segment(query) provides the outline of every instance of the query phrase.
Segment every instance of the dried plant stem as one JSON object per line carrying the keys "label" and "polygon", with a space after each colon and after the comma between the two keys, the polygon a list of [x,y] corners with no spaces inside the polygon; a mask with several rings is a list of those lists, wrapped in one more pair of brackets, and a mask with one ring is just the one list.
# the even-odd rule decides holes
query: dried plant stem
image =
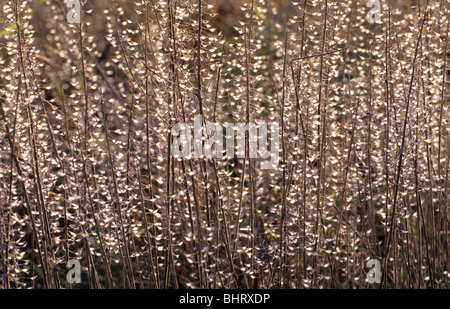
{"label": "dried plant stem", "polygon": [[422,31],[427,17],[427,13],[425,12],[421,25],[418,38],[416,44],[414,56],[412,64],[412,74],[411,74],[409,90],[406,104],[405,119],[404,117],[402,136],[396,175],[396,179],[394,185],[394,199],[391,217],[390,228],[386,248],[383,266],[382,278],[381,280],[380,287],[382,287],[385,282],[386,278],[385,274],[385,270],[387,266],[387,262],[389,255],[392,236],[395,226],[394,226],[396,214],[397,198],[399,184],[403,161],[406,132],[406,128],[408,121],[410,103],[410,99],[413,86],[415,71],[415,67],[418,51],[420,44],[422,36]]}

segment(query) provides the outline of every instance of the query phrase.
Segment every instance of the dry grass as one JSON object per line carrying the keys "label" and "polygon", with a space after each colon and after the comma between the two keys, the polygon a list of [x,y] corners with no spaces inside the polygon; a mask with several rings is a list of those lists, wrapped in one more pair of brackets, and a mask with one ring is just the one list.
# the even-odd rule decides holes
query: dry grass
{"label": "dry grass", "polygon": [[[310,0],[297,2],[266,0],[230,1],[153,0],[147,1],[86,1],[81,24],[69,24],[66,19],[67,9],[62,0],[22,1],[1,0],[0,27],[0,287],[10,288],[448,288],[449,174],[449,3],[445,1],[381,1],[381,23],[371,25],[366,19],[366,2],[358,0]],[[174,139],[170,130],[177,121],[192,124],[195,115],[201,114],[206,122],[233,123],[279,123],[281,150],[278,170],[260,170],[258,159],[223,159],[176,159],[169,153]],[[70,285],[66,280],[66,262],[77,258],[83,266],[83,284]],[[366,262],[378,258],[382,272],[381,283],[368,283]]]}

